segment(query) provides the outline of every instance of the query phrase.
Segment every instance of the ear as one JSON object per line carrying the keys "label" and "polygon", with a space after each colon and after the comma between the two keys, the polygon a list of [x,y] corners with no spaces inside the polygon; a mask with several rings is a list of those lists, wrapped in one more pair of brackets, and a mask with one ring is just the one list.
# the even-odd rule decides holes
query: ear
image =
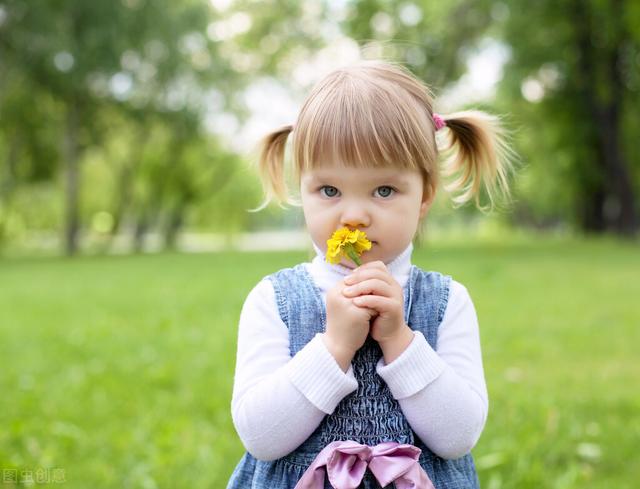
{"label": "ear", "polygon": [[428,193],[423,191],[423,196],[422,201],[420,207],[420,211],[419,216],[422,220],[427,214],[435,198],[435,191],[430,193],[432,195],[424,195]]}

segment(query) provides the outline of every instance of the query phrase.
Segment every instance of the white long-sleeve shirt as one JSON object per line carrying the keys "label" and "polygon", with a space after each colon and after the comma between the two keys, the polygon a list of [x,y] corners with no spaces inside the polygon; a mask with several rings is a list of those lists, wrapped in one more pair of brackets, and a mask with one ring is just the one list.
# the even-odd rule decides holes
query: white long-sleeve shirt
{"label": "white long-sleeve shirt", "polygon": [[[303,443],[344,397],[358,388],[352,367],[345,373],[339,366],[318,334],[294,356],[290,357],[288,329],[279,316],[273,286],[269,280],[263,279],[250,292],[243,306],[239,323],[236,367],[232,400],[232,418],[240,438],[248,452],[258,459],[272,460],[285,456]],[[473,303],[465,287],[452,279],[448,304],[438,332],[437,351],[430,346],[421,332],[414,331],[414,339],[403,353],[387,366],[382,357],[377,364],[377,372],[389,387],[413,430],[434,453],[446,459],[458,458],[469,452],[480,437],[488,413],[488,398],[483,370],[478,323]],[[344,266],[328,264],[317,247],[318,255],[309,263],[304,263],[326,302],[326,292],[352,271]],[[413,246],[409,247],[386,266],[394,278],[403,288],[408,280]]]}

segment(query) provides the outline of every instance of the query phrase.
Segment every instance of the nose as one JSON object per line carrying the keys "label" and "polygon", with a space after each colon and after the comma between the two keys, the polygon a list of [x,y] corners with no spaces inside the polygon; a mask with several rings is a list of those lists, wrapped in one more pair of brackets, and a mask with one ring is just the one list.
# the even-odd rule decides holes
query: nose
{"label": "nose", "polygon": [[370,214],[364,205],[360,202],[351,202],[344,206],[341,213],[340,220],[342,226],[346,226],[352,228],[366,228],[370,226],[371,222]]}

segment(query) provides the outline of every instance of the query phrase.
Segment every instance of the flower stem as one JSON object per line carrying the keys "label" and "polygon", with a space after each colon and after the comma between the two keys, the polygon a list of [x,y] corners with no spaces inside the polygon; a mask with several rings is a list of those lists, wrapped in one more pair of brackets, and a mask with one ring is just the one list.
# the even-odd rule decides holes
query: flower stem
{"label": "flower stem", "polygon": [[345,251],[349,258],[359,267],[362,263],[357,253],[353,247],[354,246],[348,245],[345,247]]}

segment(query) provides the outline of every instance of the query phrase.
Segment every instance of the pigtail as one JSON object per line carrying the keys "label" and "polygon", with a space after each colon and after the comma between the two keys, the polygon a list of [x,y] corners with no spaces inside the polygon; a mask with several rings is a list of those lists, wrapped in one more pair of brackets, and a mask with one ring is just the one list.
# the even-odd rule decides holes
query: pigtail
{"label": "pigtail", "polygon": [[286,125],[266,135],[259,144],[260,156],[258,162],[258,166],[260,177],[265,194],[265,199],[261,205],[252,211],[258,211],[263,209],[275,198],[279,203],[288,202],[287,189],[285,179],[284,163],[286,144],[289,135],[294,128],[290,125]]}
{"label": "pigtail", "polygon": [[443,173],[444,178],[456,177],[452,181],[444,186],[446,191],[459,194],[452,197],[456,207],[464,204],[473,198],[477,207],[482,210],[487,210],[486,206],[480,206],[480,196],[483,186],[488,196],[491,208],[493,208],[497,199],[497,194],[501,194],[507,202],[510,198],[508,176],[513,167],[516,155],[507,143],[507,132],[502,126],[498,117],[479,111],[472,110],[459,112],[446,116],[441,116],[446,128],[443,135],[447,137],[447,145],[443,150],[445,154]]}

